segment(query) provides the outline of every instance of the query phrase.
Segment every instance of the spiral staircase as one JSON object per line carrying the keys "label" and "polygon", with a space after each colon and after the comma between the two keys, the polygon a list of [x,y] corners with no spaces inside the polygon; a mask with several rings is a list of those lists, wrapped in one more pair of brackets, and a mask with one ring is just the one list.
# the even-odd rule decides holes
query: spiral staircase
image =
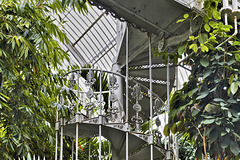
{"label": "spiral staircase", "polygon": [[[100,9],[104,9],[113,16],[124,22],[118,22],[117,39],[117,54],[113,61],[112,70],[106,70],[91,68],[84,68],[77,70],[73,70],[65,75],[69,83],[68,89],[77,95],[76,102],[67,101],[71,112],[70,118],[63,117],[61,113],[57,113],[56,122],[56,159],[62,160],[64,152],[63,145],[63,136],[69,136],[78,139],[78,137],[87,137],[89,138],[98,136],[100,142],[102,137],[106,138],[111,142],[112,148],[112,160],[118,160],[126,159],[133,160],[139,160],[176,159],[177,156],[170,145],[164,147],[161,143],[161,134],[153,131],[153,117],[164,113],[167,114],[169,93],[175,85],[175,67],[172,61],[163,61],[162,57],[153,55],[153,50],[173,52],[178,44],[184,41],[188,38],[189,26],[189,22],[176,23],[177,20],[182,18],[184,14],[189,13],[194,9],[202,7],[198,5],[192,6],[185,1],[167,0],[134,0],[130,1],[116,0],[93,0],[89,2]],[[103,82],[105,72],[108,77],[108,88],[103,89]],[[149,127],[148,132],[143,132],[141,125],[149,121]],[[78,146],[76,143],[72,159],[78,159]],[[192,24],[192,32],[196,31],[198,27],[198,20],[196,19]],[[79,83],[84,78],[86,90],[82,91]],[[99,143],[99,159],[101,159],[101,143]],[[60,97],[59,104],[66,104],[66,102]],[[57,151],[58,142],[60,142],[60,152]],[[96,82],[96,75],[101,80]],[[100,87],[98,89],[94,88],[94,84]],[[157,127],[162,124],[156,122]],[[86,77],[82,73],[87,73]]]}

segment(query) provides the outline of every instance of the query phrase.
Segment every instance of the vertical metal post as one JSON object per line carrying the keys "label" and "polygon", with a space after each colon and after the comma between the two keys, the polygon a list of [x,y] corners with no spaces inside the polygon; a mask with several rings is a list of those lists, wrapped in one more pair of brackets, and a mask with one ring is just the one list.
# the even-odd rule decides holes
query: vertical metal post
{"label": "vertical metal post", "polygon": [[77,110],[76,110],[78,114],[79,112],[79,106],[78,108],[80,98],[79,95],[79,81],[80,75],[79,77],[79,72],[77,72]]}
{"label": "vertical metal post", "polygon": [[99,83],[100,89],[100,94],[99,98],[100,104],[99,103],[100,107],[99,120],[99,160],[101,160],[101,143],[102,129],[102,99],[103,101],[102,94],[102,70],[100,73],[100,85]]}
{"label": "vertical metal post", "polygon": [[88,159],[90,160],[91,156],[91,138],[89,138],[89,148],[88,152],[89,150],[88,155]]}
{"label": "vertical metal post", "polygon": [[102,116],[102,99],[103,101],[102,94],[102,69],[100,72],[100,85],[99,83],[100,89],[100,94],[99,98],[100,102],[100,111],[99,115]]}
{"label": "vertical metal post", "polygon": [[228,25],[228,14],[226,13],[225,12],[224,17],[225,25]]}
{"label": "vertical metal post", "polygon": [[224,0],[222,1],[223,5],[224,9],[225,7],[229,7],[229,3],[228,0]]}
{"label": "vertical metal post", "polygon": [[74,139],[72,137],[72,160],[74,160]]}
{"label": "vertical metal post", "polygon": [[[76,148],[75,146],[76,151],[75,156],[76,158],[74,159],[78,160],[78,136],[79,126],[77,118],[76,121]],[[79,114],[79,106],[78,108],[79,104],[79,72],[77,72],[77,100],[78,98],[77,103],[77,114]]]}
{"label": "vertical metal post", "polygon": [[57,151],[58,143],[58,132],[56,130],[56,136],[55,149],[55,160],[57,160],[58,154],[58,149]]}
{"label": "vertical metal post", "polygon": [[60,147],[60,160],[63,160],[63,118],[62,120],[61,124],[62,122],[61,127],[61,134]]}
{"label": "vertical metal post", "polygon": [[[179,66],[177,66],[176,69],[176,90],[180,89],[179,88]],[[175,140],[176,150],[176,155],[175,159],[179,159],[179,153],[178,142],[178,138],[179,137],[175,136]]]}
{"label": "vertical metal post", "polygon": [[151,160],[153,160],[153,132],[152,117],[153,119],[152,115],[153,117],[152,104],[152,61],[151,46],[151,36],[149,35],[148,34],[149,38],[149,77],[150,81],[149,79],[150,87],[150,134],[152,138],[151,139],[150,154]]}
{"label": "vertical metal post", "polygon": [[[55,146],[55,160],[57,160],[58,156],[58,149],[57,151],[58,143],[58,132],[55,128],[56,135]],[[58,122],[58,109],[56,112],[56,122]],[[58,104],[58,100],[57,98],[57,102]],[[60,126],[55,126],[58,127]]]}
{"label": "vertical metal post", "polygon": [[111,155],[111,145],[110,141],[108,141],[109,147],[109,158],[107,159],[111,160],[110,153]]}
{"label": "vertical metal post", "polygon": [[238,8],[238,0],[232,0],[232,6],[233,10],[237,10]]}
{"label": "vertical metal post", "polygon": [[101,125],[99,125],[99,160],[101,160]]}
{"label": "vertical metal post", "polygon": [[[169,71],[170,73],[169,68],[169,56],[168,56],[167,71],[167,113],[169,113],[169,106],[170,102],[169,104],[170,100],[169,102],[170,90],[170,82]],[[170,140],[168,143],[168,149],[170,149]],[[166,121],[167,123],[167,119],[166,117]],[[167,114],[166,116],[168,116]]]}
{"label": "vertical metal post", "polygon": [[127,24],[126,31],[126,77],[125,82],[126,80],[126,116],[125,123],[127,131],[126,132],[126,160],[128,160],[128,140],[129,142],[128,136],[129,132],[128,134],[128,68],[129,70],[128,63],[128,44],[129,46],[128,37],[128,26]]}
{"label": "vertical metal post", "polygon": [[75,146],[76,152],[75,154],[76,160],[78,160],[78,121],[76,124],[76,148]]}

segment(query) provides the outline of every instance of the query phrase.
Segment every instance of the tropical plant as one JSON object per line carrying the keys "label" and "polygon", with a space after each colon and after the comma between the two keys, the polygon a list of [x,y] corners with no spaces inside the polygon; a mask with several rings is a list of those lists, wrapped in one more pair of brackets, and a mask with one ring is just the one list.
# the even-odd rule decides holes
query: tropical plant
{"label": "tropical plant", "polygon": [[[55,121],[54,117],[56,110],[51,106],[60,92],[60,87],[64,84],[61,75],[65,72],[61,70],[61,65],[63,60],[69,60],[67,53],[64,52],[59,45],[59,42],[68,44],[68,40],[64,32],[61,28],[61,23],[58,27],[49,15],[52,13],[58,14],[60,12],[64,12],[66,8],[59,0],[52,1],[8,0],[1,0],[0,4],[0,78],[1,83],[0,94],[0,159],[11,159],[25,156],[30,159],[34,153],[42,157],[44,156],[48,159],[52,159],[54,154],[54,127]],[[86,4],[82,1],[79,9],[84,6],[81,11],[86,12]]]}
{"label": "tropical plant", "polygon": [[[205,160],[211,157],[215,159],[239,159],[240,148],[239,147],[240,134],[239,121],[240,111],[239,107],[240,95],[240,81],[239,76],[240,60],[239,49],[240,41],[238,37],[233,37],[232,35],[234,31],[234,22],[230,19],[234,19],[234,15],[229,15],[230,25],[226,25],[222,22],[219,10],[221,6],[221,0],[204,0],[204,10],[201,25],[198,34],[191,34],[186,42],[180,44],[176,52],[175,57],[178,57],[184,54],[187,58],[183,60],[183,65],[189,65],[191,69],[191,74],[189,77],[189,81],[184,84],[183,88],[175,92],[171,100],[170,105],[169,123],[166,125],[165,130],[170,130],[174,133],[189,133],[189,140],[192,140],[196,149],[196,158],[201,159],[203,153],[205,156]],[[197,17],[185,16],[182,21],[188,20],[191,21]],[[170,132],[165,132],[166,136]],[[220,43],[225,41],[227,43]]]}

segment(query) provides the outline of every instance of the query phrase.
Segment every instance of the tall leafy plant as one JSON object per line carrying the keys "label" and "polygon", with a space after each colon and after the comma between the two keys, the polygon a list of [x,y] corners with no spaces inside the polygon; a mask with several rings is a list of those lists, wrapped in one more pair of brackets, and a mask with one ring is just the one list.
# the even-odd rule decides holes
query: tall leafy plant
{"label": "tall leafy plant", "polygon": [[[33,154],[44,156],[48,159],[52,159],[54,152],[54,119],[55,111],[51,106],[60,92],[60,88],[57,88],[57,85],[62,86],[62,82],[61,75],[65,72],[60,69],[63,60],[69,60],[67,53],[64,52],[59,45],[59,41],[63,43],[68,43],[68,40],[63,30],[55,24],[53,19],[49,16],[51,12],[56,13],[65,11],[65,7],[60,0],[51,1],[13,0],[2,0],[0,3],[0,82],[1,80],[0,96],[0,159],[17,159],[23,157],[31,158]],[[83,8],[87,8],[82,1]]]}

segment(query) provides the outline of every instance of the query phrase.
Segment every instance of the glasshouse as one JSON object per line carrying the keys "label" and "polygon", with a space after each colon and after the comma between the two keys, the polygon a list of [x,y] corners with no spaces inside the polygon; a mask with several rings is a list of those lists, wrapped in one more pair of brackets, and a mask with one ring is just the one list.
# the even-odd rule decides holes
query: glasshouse
{"label": "glasshouse", "polygon": [[0,0],[0,107],[0,159],[5,160],[240,160],[240,37],[238,28],[240,24],[240,0]]}

